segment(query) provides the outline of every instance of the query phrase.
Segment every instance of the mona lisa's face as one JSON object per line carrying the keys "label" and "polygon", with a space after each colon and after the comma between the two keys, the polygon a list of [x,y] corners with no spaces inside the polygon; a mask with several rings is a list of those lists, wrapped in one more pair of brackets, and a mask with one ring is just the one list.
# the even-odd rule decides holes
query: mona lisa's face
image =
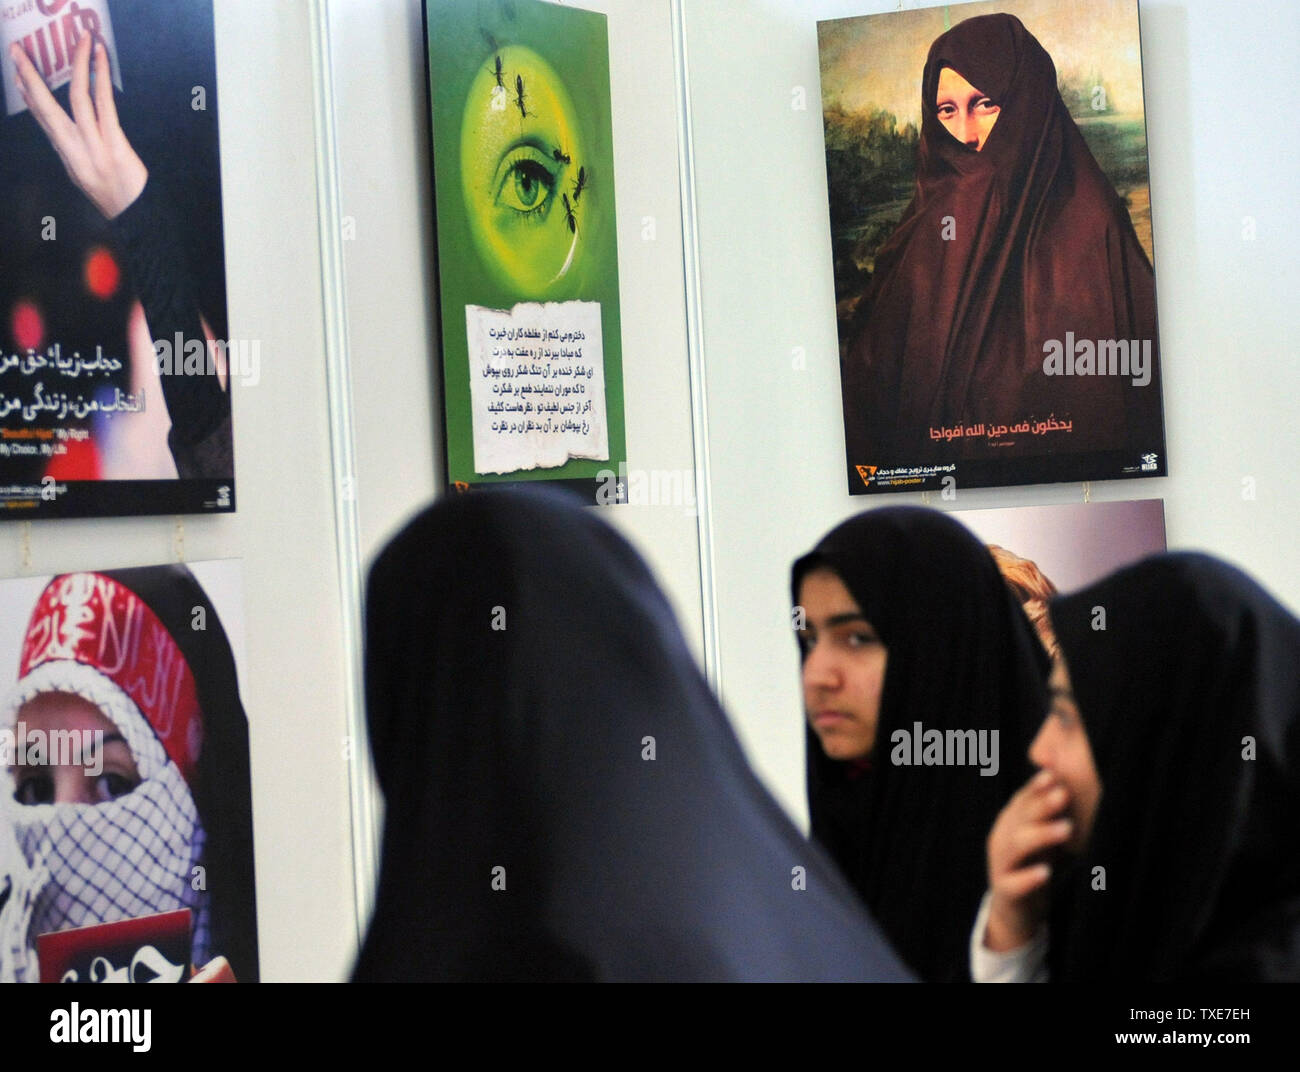
{"label": "mona lisa's face", "polygon": [[960,142],[977,151],[981,151],[1000,113],[1000,106],[951,67],[943,67],[940,72],[936,102],[937,116],[949,133]]}

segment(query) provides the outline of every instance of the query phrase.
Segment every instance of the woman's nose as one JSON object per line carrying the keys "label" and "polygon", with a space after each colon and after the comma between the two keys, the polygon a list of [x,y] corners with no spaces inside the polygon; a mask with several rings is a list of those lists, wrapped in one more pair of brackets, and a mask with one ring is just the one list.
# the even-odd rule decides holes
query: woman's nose
{"label": "woman's nose", "polygon": [[834,658],[819,644],[814,644],[805,659],[803,666],[803,680],[806,688],[820,687],[825,688],[834,687],[838,679]]}
{"label": "woman's nose", "polygon": [[1040,768],[1045,768],[1050,766],[1054,749],[1051,740],[1053,719],[1049,716],[1044,721],[1028,750],[1028,757],[1034,765]]}
{"label": "woman's nose", "polygon": [[93,791],[93,779],[86,776],[81,768],[71,767],[58,768],[55,775],[54,803],[63,803],[86,804],[95,802]]}

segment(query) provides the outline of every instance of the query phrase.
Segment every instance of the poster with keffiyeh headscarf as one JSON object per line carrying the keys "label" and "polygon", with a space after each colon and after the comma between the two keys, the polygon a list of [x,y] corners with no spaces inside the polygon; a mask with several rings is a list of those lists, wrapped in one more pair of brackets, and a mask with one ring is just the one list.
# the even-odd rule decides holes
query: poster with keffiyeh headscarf
{"label": "poster with keffiyeh headscarf", "polygon": [[224,957],[236,979],[255,982],[258,972],[247,720],[239,697],[236,652],[242,650],[239,563],[226,561],[75,573],[0,582],[0,947],[0,981],[35,981],[41,977],[41,936],[168,913],[188,912],[187,957],[173,965],[146,939],[133,949],[108,935],[103,951],[85,961],[95,978],[186,978]]}

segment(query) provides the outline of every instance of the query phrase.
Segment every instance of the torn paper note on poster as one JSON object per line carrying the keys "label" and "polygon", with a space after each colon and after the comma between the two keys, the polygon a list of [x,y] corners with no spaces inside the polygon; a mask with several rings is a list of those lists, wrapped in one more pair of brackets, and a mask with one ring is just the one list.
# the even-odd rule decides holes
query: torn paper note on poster
{"label": "torn paper note on poster", "polygon": [[609,459],[600,303],[567,301],[550,303],[520,303],[508,311],[466,306],[471,384],[475,470],[478,474],[500,474],[562,465],[571,458],[602,460]]}
{"label": "torn paper note on poster", "polygon": [[121,91],[122,85],[114,37],[106,0],[0,0],[0,61],[3,65],[4,91],[8,115],[14,115],[28,108],[18,88],[15,65],[10,55],[11,44],[19,43],[50,89],[55,90],[70,81],[75,48],[82,35],[87,33],[104,43],[108,56],[114,85]]}

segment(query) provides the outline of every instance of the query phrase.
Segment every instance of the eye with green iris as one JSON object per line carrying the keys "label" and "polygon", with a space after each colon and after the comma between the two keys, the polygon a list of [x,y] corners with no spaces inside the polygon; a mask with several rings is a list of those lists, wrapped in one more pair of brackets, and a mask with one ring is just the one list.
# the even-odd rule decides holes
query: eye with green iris
{"label": "eye with green iris", "polygon": [[[462,118],[460,152],[461,179],[470,236],[479,261],[495,282],[519,298],[540,299],[567,285],[582,270],[586,236],[594,229],[583,226],[595,217],[599,201],[587,201],[593,194],[583,193],[580,204],[572,191],[582,169],[592,170],[584,131],[563,80],[546,59],[525,45],[503,45],[481,58],[466,95]],[[522,85],[527,109],[518,108],[516,98]],[[498,85],[496,74],[499,59],[504,87]],[[568,211],[564,210],[564,195],[572,202]]]}
{"label": "eye with green iris", "polygon": [[498,171],[499,180],[496,186],[495,200],[497,205],[524,216],[536,216],[540,219],[548,212],[556,182],[556,175],[547,164],[545,156],[539,150],[526,146],[514,150],[507,155]]}

